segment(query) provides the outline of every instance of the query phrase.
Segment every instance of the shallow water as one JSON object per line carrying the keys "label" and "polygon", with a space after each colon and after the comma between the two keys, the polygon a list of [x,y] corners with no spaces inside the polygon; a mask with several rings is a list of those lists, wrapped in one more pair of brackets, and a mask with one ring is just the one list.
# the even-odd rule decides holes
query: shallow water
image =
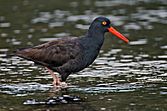
{"label": "shallow water", "polygon": [[[6,1],[0,1],[1,6],[0,9],[0,81],[0,111],[17,110],[51,111],[75,111],[114,111],[125,110],[139,111],[144,110],[159,111],[163,111],[167,110],[167,60],[167,30],[167,4],[166,0],[145,0],[141,1],[127,0],[104,0],[94,0],[76,1],[70,0],[67,4],[64,0],[59,2],[54,0],[44,1],[37,0],[33,1],[26,0],[14,1],[4,0]],[[67,81],[70,86],[66,89],[60,91],[52,86],[52,78],[42,66],[38,66],[31,62],[18,57],[12,54],[17,48],[28,47],[66,36],[79,36],[84,35],[90,24],[93,19],[99,16],[105,16],[109,18],[115,28],[128,37],[130,43],[126,44],[119,40],[111,34],[106,34],[105,41],[98,57],[92,65],[80,72],[73,74],[71,74]],[[46,101],[50,98],[55,98],[59,97],[64,101],[66,100],[62,99],[65,95],[71,98],[76,97],[82,101],[77,101],[66,102],[66,104],[44,105],[33,105],[34,101]]]}

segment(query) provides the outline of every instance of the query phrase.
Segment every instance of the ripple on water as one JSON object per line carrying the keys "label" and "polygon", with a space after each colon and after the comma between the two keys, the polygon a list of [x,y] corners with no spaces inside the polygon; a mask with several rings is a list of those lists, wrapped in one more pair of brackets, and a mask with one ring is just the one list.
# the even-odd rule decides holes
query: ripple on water
{"label": "ripple on water", "polygon": [[57,40],[57,38],[40,38],[39,41],[45,42],[50,41]]}
{"label": "ripple on water", "polygon": [[11,23],[6,23],[8,22],[4,23],[0,23],[0,28],[7,28],[11,26]]}
{"label": "ripple on water", "polygon": [[111,56],[112,54],[116,54],[122,51],[122,49],[112,49],[106,53]]}
{"label": "ripple on water", "polygon": [[[154,23],[152,22],[157,23],[167,24],[166,17],[167,17],[167,13],[165,9],[150,10],[145,10],[141,8],[140,10],[139,8],[137,13],[135,13],[131,14],[131,17],[137,21],[138,21],[138,23],[142,25],[147,28],[148,25],[150,28],[150,25],[152,30],[152,25],[149,23]],[[140,22],[143,21],[145,22],[143,23],[145,24],[142,24],[143,22],[142,23]]]}
{"label": "ripple on water", "polygon": [[[157,75],[160,77],[167,77],[167,73],[163,73],[165,74]],[[167,66],[166,65],[166,67],[167,67]]]}
{"label": "ripple on water", "polygon": [[[40,12],[39,17],[34,18],[31,22],[34,24],[39,23],[44,23],[48,24],[48,27],[52,28],[56,27],[60,27],[64,25],[64,22],[75,22],[81,20],[85,22],[86,23],[91,23],[91,21],[97,17],[102,16],[104,15],[100,15],[94,12],[86,11],[85,13],[87,14],[79,15],[73,15],[68,11],[59,10],[55,10],[55,12],[54,13],[46,12]],[[124,24],[123,20],[127,19],[126,18],[125,16],[118,16],[110,15],[106,15],[106,17],[112,20],[114,25],[116,26],[120,26]],[[76,24],[75,27],[81,29],[88,29],[88,25],[78,24]],[[62,12],[61,14],[59,13]]]}
{"label": "ripple on water", "polygon": [[70,33],[69,33],[61,32],[63,33],[57,33],[53,35],[56,37],[66,37],[70,35]]}
{"label": "ripple on water", "polygon": [[7,72],[12,70],[8,68],[7,68],[1,68],[0,70],[4,72]]}
{"label": "ripple on water", "polygon": [[121,55],[121,58],[127,59],[131,59],[135,56],[131,55]]}
{"label": "ripple on water", "polygon": [[48,90],[53,86],[49,85],[36,83],[35,82],[33,83],[26,83],[12,84],[0,84],[0,91],[1,93],[10,94],[16,94],[14,95],[20,94],[24,94],[40,91],[41,93],[41,91],[43,92]]}
{"label": "ripple on water", "polygon": [[167,45],[163,46],[159,47],[162,49],[167,49]]}
{"label": "ripple on water", "polygon": [[5,37],[3,38],[8,37],[8,34],[6,33],[2,33],[1,32],[0,37]]}
{"label": "ripple on water", "polygon": [[131,1],[125,0],[117,0],[109,1],[111,0],[101,1],[99,0],[95,2],[95,5],[98,7],[106,7],[117,6],[121,4],[126,5],[133,5],[139,2],[135,1]]}
{"label": "ripple on water", "polygon": [[75,27],[79,29],[85,29],[83,30],[89,29],[89,25],[76,24],[76,26]]}
{"label": "ripple on water", "polygon": [[167,80],[163,80],[162,78],[149,78],[148,77],[147,82],[152,82],[156,83],[157,82],[162,82]]}
{"label": "ripple on water", "polygon": [[49,27],[52,28],[56,27],[60,27],[64,25],[64,22],[52,22],[54,23],[49,23]]}
{"label": "ripple on water", "polygon": [[129,44],[132,45],[143,45],[147,44],[147,39],[140,39],[137,41],[130,41]]}
{"label": "ripple on water", "polygon": [[[57,40],[62,38],[62,36],[64,37],[64,36],[69,36],[70,34],[67,33],[59,33],[59,34],[55,34],[54,36],[56,36],[57,38],[54,37],[50,37],[50,38],[40,38],[39,41],[42,41],[42,42],[48,42],[49,41]],[[63,36],[63,35],[65,35]],[[59,38],[60,37],[60,38]]]}
{"label": "ripple on water", "polygon": [[135,23],[129,23],[125,25],[124,26],[125,31],[126,30],[131,30],[129,29],[136,30],[140,30],[141,28],[141,26]]}
{"label": "ripple on water", "polygon": [[77,91],[87,93],[105,93],[120,92],[129,92],[137,90],[135,89],[143,88],[144,86],[143,84],[133,83],[119,84],[112,84],[108,83],[110,84],[98,84],[94,87],[88,87],[76,88],[72,88],[69,90],[73,91]]}
{"label": "ripple on water", "polygon": [[167,59],[167,55],[161,55],[157,56],[158,58],[163,59]]}
{"label": "ripple on water", "polygon": [[4,54],[0,54],[0,57],[6,57],[8,55]]}
{"label": "ripple on water", "polygon": [[4,49],[0,49],[0,52],[6,52],[10,50],[5,48]]}

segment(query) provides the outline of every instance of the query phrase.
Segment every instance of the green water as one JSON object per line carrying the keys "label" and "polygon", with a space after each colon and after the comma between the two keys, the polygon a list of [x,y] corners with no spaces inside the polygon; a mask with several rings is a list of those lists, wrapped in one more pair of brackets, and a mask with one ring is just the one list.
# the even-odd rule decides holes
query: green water
{"label": "green water", "polygon": [[[167,51],[167,4],[166,0],[145,0],[141,1],[129,0],[86,0],[82,1],[72,0],[63,0],[59,1],[53,0],[0,0],[0,111],[7,111],[11,110],[18,111],[89,111],[166,111],[167,109]],[[126,44],[112,35],[107,33],[105,39],[105,41],[98,57],[92,65],[80,72],[73,74],[71,74],[67,81],[70,87],[63,91],[57,91],[52,85],[52,79],[46,70],[42,66],[38,66],[29,61],[23,59],[12,55],[12,52],[20,48],[33,46],[60,37],[79,36],[84,35],[88,27],[93,19],[99,16],[103,16],[108,17],[111,21],[112,25],[129,39],[130,43]],[[83,101],[68,104],[48,105],[28,105],[22,104],[27,100],[32,99],[45,100],[51,97],[58,97],[64,95],[79,96]]]}

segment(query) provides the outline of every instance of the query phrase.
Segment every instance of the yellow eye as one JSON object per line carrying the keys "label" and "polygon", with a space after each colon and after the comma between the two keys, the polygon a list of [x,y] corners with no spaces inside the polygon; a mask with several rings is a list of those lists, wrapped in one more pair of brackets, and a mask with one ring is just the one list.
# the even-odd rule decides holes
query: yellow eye
{"label": "yellow eye", "polygon": [[108,22],[104,21],[103,20],[102,25],[107,25],[107,23]]}

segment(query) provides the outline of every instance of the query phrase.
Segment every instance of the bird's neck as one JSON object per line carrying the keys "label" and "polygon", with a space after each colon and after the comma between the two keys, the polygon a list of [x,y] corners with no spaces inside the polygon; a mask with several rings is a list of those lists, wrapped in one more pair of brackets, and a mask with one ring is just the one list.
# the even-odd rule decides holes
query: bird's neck
{"label": "bird's neck", "polygon": [[87,43],[86,48],[87,46],[92,48],[90,49],[100,50],[101,47],[104,41],[104,33],[99,32],[98,30],[92,31],[88,30],[87,34],[86,35],[88,45]]}
{"label": "bird's neck", "polygon": [[93,39],[91,40],[95,40],[93,41],[99,44],[102,44],[104,40],[104,33],[100,32],[101,31],[94,29],[96,30],[91,31],[93,30],[89,29],[86,35],[87,37]]}

